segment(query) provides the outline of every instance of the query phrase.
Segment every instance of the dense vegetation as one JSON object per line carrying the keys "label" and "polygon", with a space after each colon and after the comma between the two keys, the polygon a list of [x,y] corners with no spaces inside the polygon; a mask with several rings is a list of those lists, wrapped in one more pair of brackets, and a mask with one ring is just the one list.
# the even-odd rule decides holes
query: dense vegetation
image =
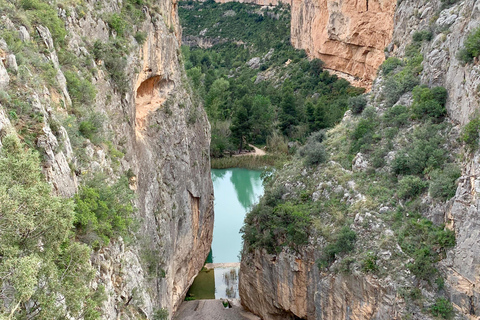
{"label": "dense vegetation", "polygon": [[349,106],[349,98],[359,95],[363,90],[350,86],[348,82],[323,70],[323,62],[317,59],[308,60],[304,51],[294,49],[290,44],[290,20],[289,9],[284,6],[260,9],[256,6],[236,3],[218,4],[212,1],[202,2],[180,2],[179,12],[186,42],[190,41],[194,38],[200,38],[213,43],[212,48],[182,47],[187,72],[193,86],[203,101],[212,126],[212,136],[211,153],[212,157],[221,157],[227,152],[245,148],[245,142],[267,146],[271,152],[278,150],[290,140],[297,140],[303,142],[310,133],[333,125],[339,121]]}
{"label": "dense vegetation", "polygon": [[83,317],[87,319],[100,318],[99,306],[103,299],[102,287],[94,291],[89,285],[96,273],[90,264],[91,248],[76,241],[73,226],[75,214],[73,201],[52,195],[50,186],[41,174],[39,156],[36,151],[26,149],[16,136],[10,135],[2,139],[3,146],[0,153],[0,210],[2,218],[0,244],[0,271],[2,275],[0,279],[2,299],[7,303],[1,303],[0,314],[7,314],[16,319],[54,319],[72,317]]}

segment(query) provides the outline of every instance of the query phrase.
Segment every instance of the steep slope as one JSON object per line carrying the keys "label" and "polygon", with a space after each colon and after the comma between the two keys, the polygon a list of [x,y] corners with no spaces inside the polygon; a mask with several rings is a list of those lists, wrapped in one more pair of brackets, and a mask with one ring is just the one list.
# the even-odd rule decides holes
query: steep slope
{"label": "steep slope", "polygon": [[[43,155],[43,172],[58,194],[71,197],[83,183],[104,177],[102,184],[111,183],[126,175],[135,194],[133,224],[123,237],[112,237],[109,244],[98,246],[83,236],[84,241],[96,247],[91,261],[96,270],[95,287],[104,286],[106,299],[101,308],[103,319],[125,319],[151,318],[154,312],[164,309],[170,314],[178,307],[209,253],[213,227],[213,190],[210,175],[209,149],[210,133],[208,121],[201,105],[194,99],[183,71],[179,47],[180,32],[175,1],[162,1],[152,4],[83,1],[74,8],[67,3],[59,3],[52,6],[60,19],[56,26],[42,16],[46,10],[41,1],[15,6],[2,3],[3,13],[0,31],[0,82],[3,89],[0,109],[10,116],[15,131],[32,147],[38,148]],[[42,114],[37,122],[25,123],[30,111]],[[20,17],[31,14],[33,18],[28,22]],[[24,103],[29,108],[19,109],[18,103]],[[48,69],[39,69],[38,63],[43,63]],[[47,76],[43,70],[51,70]],[[0,127],[4,132],[7,125]]]}
{"label": "steep slope", "polygon": [[[468,34],[478,26],[478,1],[466,1],[449,6],[439,1],[421,3],[404,0],[397,5],[392,42],[387,53],[391,58],[386,61],[367,98],[368,105],[360,116],[348,112],[338,126],[328,132],[323,144],[329,156],[328,162],[318,165],[299,164],[306,158],[300,158],[276,174],[263,201],[247,221],[240,279],[240,290],[243,303],[250,310],[266,319],[325,319],[344,318],[367,319],[427,319],[439,316],[446,318],[476,319],[479,313],[478,270],[478,203],[477,199],[478,139],[468,146],[460,144],[463,128],[478,112],[477,86],[479,79],[476,61],[465,65],[457,58]],[[473,121],[467,126],[475,137],[479,132]],[[433,110],[427,106],[438,107],[443,104],[446,108]],[[420,83],[428,85],[431,89],[416,87]],[[268,222],[265,228],[259,221]]]}

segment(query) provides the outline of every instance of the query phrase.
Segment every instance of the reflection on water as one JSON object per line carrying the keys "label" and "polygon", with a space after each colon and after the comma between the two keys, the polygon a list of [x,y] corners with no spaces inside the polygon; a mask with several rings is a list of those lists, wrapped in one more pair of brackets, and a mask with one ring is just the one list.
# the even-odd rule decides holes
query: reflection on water
{"label": "reflection on water", "polygon": [[200,299],[239,299],[238,286],[238,279],[239,267],[229,268],[218,267],[214,269],[202,270],[196,278],[187,295],[187,298]]}
{"label": "reflection on water", "polygon": [[261,171],[236,168],[234,169],[220,169],[212,170],[212,178],[214,185],[215,201],[214,205],[215,213],[215,218],[212,249],[214,263],[226,263],[239,261],[238,255],[241,249],[242,241],[239,231],[243,224],[246,212],[255,204],[263,193],[263,187],[261,177]]}
{"label": "reflection on water", "polygon": [[238,277],[239,267],[235,268],[214,268],[215,274],[215,299],[228,298],[239,298],[238,291]]}
{"label": "reflection on water", "polygon": [[261,184],[261,180],[259,180],[259,171],[245,170],[240,171],[236,170],[232,172],[230,180],[234,187],[237,195],[238,200],[246,212],[250,209],[253,204],[258,200],[258,196],[255,192]]}
{"label": "reflection on water", "polygon": [[246,213],[259,199],[263,192],[263,186],[259,171],[235,168],[235,169],[212,170],[212,180],[214,185],[215,199],[214,209],[215,217],[212,248],[206,263],[223,263],[212,269],[204,270],[199,273],[189,291],[186,299],[219,299],[223,298],[238,299],[238,282],[239,264],[233,262],[239,262],[239,255],[242,244],[240,230],[243,224]]}

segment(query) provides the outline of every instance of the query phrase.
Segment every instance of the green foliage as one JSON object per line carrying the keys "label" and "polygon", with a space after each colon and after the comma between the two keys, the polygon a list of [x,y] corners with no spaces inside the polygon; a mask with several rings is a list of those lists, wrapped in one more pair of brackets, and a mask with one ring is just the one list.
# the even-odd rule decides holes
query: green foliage
{"label": "green foliage", "polygon": [[[70,316],[79,317],[86,314],[92,319],[99,319],[97,308],[102,298],[88,287],[95,274],[90,264],[90,249],[85,245],[75,242],[72,230],[74,214],[72,201],[52,195],[51,187],[44,179],[41,173],[39,157],[37,151],[25,149],[25,145],[21,144],[16,136],[8,135],[2,139],[3,146],[0,150],[0,211],[2,215],[0,245],[0,271],[3,276],[0,281],[2,288],[9,288],[3,291],[4,297],[10,303],[0,306],[0,314],[15,319],[39,318],[44,319],[66,318]],[[62,297],[62,303],[58,303],[57,297]]]}
{"label": "green foliage", "polygon": [[[83,237],[84,241],[88,243],[97,245],[108,244],[110,239],[121,235],[125,235],[129,226],[132,222],[132,216],[134,209],[131,202],[133,195],[128,186],[128,181],[126,177],[122,177],[117,183],[111,186],[105,185],[103,181],[93,181],[88,185],[82,186],[79,191],[74,197],[76,205],[75,212],[75,225],[78,231]],[[102,243],[97,243],[100,238]]]}
{"label": "green foliage", "polygon": [[370,272],[374,273],[378,271],[379,269],[378,265],[377,264],[378,258],[377,254],[376,254],[372,252],[368,252],[362,263],[362,270],[365,272]]}
{"label": "green foliage", "polygon": [[444,298],[438,298],[435,303],[430,307],[430,311],[434,316],[443,318],[444,319],[452,319],[454,315],[454,309],[450,301]]}
{"label": "green foliage", "polygon": [[48,28],[50,31],[54,40],[58,44],[63,45],[65,38],[67,34],[65,27],[64,22],[58,17],[56,8],[47,1],[37,0],[21,0],[20,4],[23,9],[26,10],[26,14],[29,20],[34,23],[42,25]]}
{"label": "green foliage", "polygon": [[325,268],[330,264],[335,261],[336,255],[351,252],[354,248],[357,237],[356,233],[347,226],[343,226],[340,230],[338,234],[334,235],[334,241],[326,246],[323,250],[322,255],[318,262],[318,268]]}
{"label": "green foliage", "polygon": [[478,57],[480,54],[480,27],[471,31],[468,35],[464,41],[464,46],[459,52],[457,58],[464,63],[468,63],[472,62],[474,58]]}
{"label": "green foliage", "polygon": [[153,317],[154,320],[168,320],[169,316],[169,313],[167,309],[163,308],[159,309],[154,310]]}
{"label": "green foliage", "polygon": [[324,131],[321,131],[314,133],[308,138],[307,142],[304,146],[299,149],[298,154],[301,158],[304,158],[304,164],[307,166],[314,166],[323,163],[327,160],[327,153],[322,143],[326,136]]}
{"label": "green foliage", "polygon": [[377,130],[378,126],[376,122],[371,118],[362,118],[357,124],[350,136],[351,142],[350,153],[355,154],[358,152],[362,152],[370,150],[371,145],[380,138],[377,134]]}
{"label": "green foliage", "polygon": [[410,114],[408,108],[402,105],[396,105],[386,110],[384,115],[383,120],[386,126],[393,127],[400,127],[404,126],[408,123]]}
{"label": "green foliage", "polygon": [[[253,12],[253,5],[237,3],[220,4],[208,2],[186,2],[179,4],[179,14],[185,36],[222,39],[219,43],[208,49],[182,47],[182,51],[187,72],[193,86],[205,102],[205,109],[213,126],[211,156],[220,157],[243,146],[244,142],[263,145],[269,140],[279,141],[278,136],[279,132],[290,140],[304,141],[308,134],[331,126],[338,122],[348,108],[348,98],[360,94],[363,90],[349,86],[348,82],[323,70],[323,62],[318,59],[308,60],[304,51],[295,50],[290,44],[290,13],[288,8],[268,8],[262,17]],[[254,57],[262,57],[259,69],[253,69],[247,66],[247,62]],[[230,130],[215,130],[217,122],[230,123]],[[268,76],[264,77],[262,72],[269,70]],[[246,44],[240,45],[239,40]]]}
{"label": "green foliage", "polygon": [[382,63],[381,68],[382,71],[384,76],[387,76],[398,67],[403,66],[403,61],[396,57],[389,57]]}
{"label": "green foliage", "polygon": [[365,97],[366,96],[360,95],[359,96],[351,97],[349,98],[348,103],[350,108],[354,114],[361,114],[366,106],[367,105],[367,101]]}
{"label": "green foliage", "polygon": [[431,31],[430,30],[426,30],[418,31],[419,30],[415,31],[412,37],[413,41],[418,42],[427,41],[431,41],[433,35]]}
{"label": "green foliage", "polygon": [[[406,59],[402,64],[397,60],[392,60],[385,66],[385,70],[387,73],[383,92],[385,101],[387,106],[393,106],[404,93],[408,92],[419,84],[419,75],[422,70],[421,62],[424,60],[418,46],[413,45],[406,48]],[[391,71],[397,71],[394,73]]]}
{"label": "green foliage", "polygon": [[92,51],[93,55],[96,60],[104,60],[104,64],[116,89],[123,94],[127,91],[129,85],[127,81],[127,77],[125,73],[125,69],[127,65],[126,54],[128,53],[129,49],[128,43],[123,38],[117,38],[105,43],[100,41],[96,41],[93,46]]}
{"label": "green foliage", "polygon": [[122,37],[126,28],[126,24],[123,18],[119,14],[115,13],[111,15],[107,22],[109,26],[109,27],[116,31],[117,35]]}
{"label": "green foliage", "polygon": [[413,89],[413,96],[414,100],[412,106],[412,110],[413,114],[416,118],[423,119],[432,119],[433,121],[437,121],[443,118],[446,114],[446,110],[445,105],[447,98],[447,92],[445,88],[441,87],[437,87],[430,89],[425,86],[418,86]]}
{"label": "green foliage", "polygon": [[147,37],[147,34],[145,32],[137,31],[134,36],[135,39],[139,45],[143,45]]}
{"label": "green foliage", "polygon": [[77,73],[69,71],[65,71],[64,74],[67,81],[67,87],[69,94],[72,99],[73,104],[77,107],[82,105],[89,106],[93,105],[96,94],[95,88],[89,80],[85,79],[80,79]]}
{"label": "green foliage", "polygon": [[397,193],[398,197],[402,199],[413,198],[422,193],[427,187],[427,183],[418,177],[414,176],[404,176],[399,182],[398,192]]}
{"label": "green foliage", "polygon": [[88,121],[82,121],[79,126],[79,130],[82,135],[86,138],[88,139],[92,139],[97,132],[98,130],[96,126],[90,121],[86,120]]}
{"label": "green foliage", "polygon": [[454,196],[457,188],[455,183],[457,179],[461,176],[461,172],[459,168],[452,164],[447,166],[442,170],[438,169],[433,171],[431,175],[431,180],[429,190],[430,195],[435,198],[438,198],[444,200],[448,200]]}
{"label": "green foliage", "polygon": [[398,241],[403,251],[412,257],[415,260],[407,266],[414,275],[421,279],[429,281],[437,272],[434,265],[441,257],[445,255],[445,249],[455,246],[455,235],[453,231],[446,229],[442,226],[437,226],[427,219],[417,213],[410,211],[408,217],[404,217],[398,235]]}
{"label": "green foliage", "polygon": [[463,128],[461,139],[467,146],[471,151],[476,151],[478,147],[479,136],[480,132],[480,118],[478,117],[477,117],[473,119]]}
{"label": "green foliage", "polygon": [[264,197],[257,206],[255,206],[245,219],[245,224],[241,231],[243,239],[248,245],[250,250],[257,248],[264,248],[270,253],[280,252],[284,245],[296,250],[303,245],[307,244],[311,226],[311,216],[308,203],[300,203],[284,202],[281,195],[286,191],[281,187],[267,189]]}
{"label": "green foliage", "polygon": [[410,175],[420,175],[431,170],[441,168],[446,160],[447,155],[443,147],[445,140],[439,132],[444,127],[440,124],[427,124],[423,126],[416,128],[414,132],[409,135],[410,145],[398,151],[392,163],[392,169],[395,174]]}

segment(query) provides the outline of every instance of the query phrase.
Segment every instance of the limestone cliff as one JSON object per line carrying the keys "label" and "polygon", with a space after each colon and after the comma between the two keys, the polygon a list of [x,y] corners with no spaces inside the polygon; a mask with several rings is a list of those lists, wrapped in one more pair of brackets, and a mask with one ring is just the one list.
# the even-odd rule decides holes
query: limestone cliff
{"label": "limestone cliff", "polygon": [[[373,243],[379,244],[377,264],[387,271],[373,276],[355,267],[346,274],[337,271],[343,267],[331,268],[326,272],[315,266],[333,224],[325,214],[321,218],[327,221],[321,236],[310,239],[308,246],[296,251],[284,249],[278,254],[270,255],[260,249],[246,247],[243,254],[240,278],[240,289],[242,300],[247,308],[267,319],[427,319],[433,317],[428,311],[435,296],[441,295],[451,301],[457,319],[477,319],[479,314],[479,298],[478,223],[479,208],[478,197],[479,151],[472,153],[458,146],[450,148],[448,152],[457,157],[462,173],[457,183],[455,196],[446,201],[435,202],[427,194],[421,198],[423,216],[455,232],[457,242],[436,264],[440,276],[446,281],[439,288],[415,279],[405,267],[409,260],[395,241],[389,226],[383,224],[381,217],[390,210],[388,206],[381,205],[375,209],[370,203],[366,213],[361,207],[371,201],[355,191],[360,184],[355,178],[355,172],[372,169],[371,159],[361,154],[357,154],[350,169],[336,170],[334,175],[328,176],[334,169],[335,154],[331,153],[332,160],[318,171],[309,173],[292,165],[283,169],[279,184],[286,186],[283,197],[287,199],[300,190],[313,192],[313,201],[320,199],[328,200],[337,192],[346,204],[354,203],[351,227],[361,237],[367,237],[368,241],[362,243],[358,252],[367,252]],[[477,62],[465,65],[458,60],[457,56],[468,33],[478,27],[479,1],[469,0],[457,3],[448,8],[440,1],[422,3],[405,0],[399,2],[395,12],[392,42],[381,44],[388,47],[387,55],[404,59],[411,47],[413,33],[421,31],[432,32],[432,38],[419,44],[423,59],[419,82],[431,86],[444,86],[448,93],[446,107],[451,128],[446,135],[452,146],[456,144],[463,126],[478,114],[478,85],[480,81]],[[384,101],[387,94],[385,77],[380,73],[373,86],[369,102],[372,112],[380,116],[389,110]],[[329,133],[327,146],[342,141],[338,132],[351,127],[352,115],[347,113],[342,123]],[[423,302],[414,302],[404,290],[420,285]],[[398,141],[393,143],[393,149],[384,156],[386,168],[399,151]],[[412,93],[405,93],[395,105],[411,106],[412,102]],[[379,175],[390,169],[374,169]],[[321,179],[316,176],[322,174],[327,176]],[[416,129],[413,123],[408,130]],[[312,179],[316,185],[310,185]],[[389,265],[389,261],[397,261]]]}
{"label": "limestone cliff", "polygon": [[[112,26],[111,19],[125,10],[124,4],[116,1],[83,1],[81,7],[73,8],[66,4],[57,6],[58,14],[66,29],[65,46],[60,50],[48,28],[38,24],[32,27],[11,20],[15,13],[12,9],[1,17],[1,33],[18,35],[25,46],[44,45],[37,56],[53,66],[55,77],[47,82],[42,77],[30,74],[32,63],[0,38],[0,87],[6,93],[1,97],[6,105],[0,107],[0,130],[3,134],[7,127],[5,113],[13,116],[4,95],[14,95],[23,83],[31,107],[42,114],[41,132],[35,143],[44,155],[44,174],[58,194],[71,197],[85,178],[97,174],[105,174],[107,184],[129,171],[130,187],[135,193],[135,227],[128,242],[118,238],[94,253],[91,261],[96,269],[95,287],[103,284],[106,290],[107,299],[102,308],[102,319],[128,319],[151,318],[155,310],[166,309],[171,315],[182,301],[195,276],[202,267],[210,249],[213,227],[213,189],[211,180],[209,155],[210,127],[202,106],[194,98],[183,70],[180,53],[180,28],[178,21],[176,1],[162,0],[151,6],[143,5],[139,24],[131,26],[132,31],[118,60],[118,65],[125,61],[123,72],[125,77],[117,80],[125,84],[123,89],[106,74],[104,58],[95,57],[91,48],[97,43],[115,42],[121,36]],[[67,121],[73,105],[63,70],[65,59],[59,59],[60,52],[65,58],[65,52],[83,60],[91,72],[91,81],[97,94],[89,110],[101,118],[98,130],[107,136],[108,143],[94,143],[86,139],[80,146],[73,146],[72,123]],[[112,150],[121,150],[113,155]]]}
{"label": "limestone cliff", "polygon": [[[325,67],[336,72],[340,76],[348,79],[358,86],[369,88],[376,76],[377,69],[385,59],[384,50],[392,39],[393,25],[393,19],[396,5],[396,1],[389,0],[359,1],[343,0],[339,1],[313,0],[282,0],[278,1],[258,0],[237,1],[261,5],[277,5],[282,2],[291,5],[291,41],[294,47],[305,50],[311,58],[318,58],[325,62]],[[222,0],[216,2],[227,2]]]}

